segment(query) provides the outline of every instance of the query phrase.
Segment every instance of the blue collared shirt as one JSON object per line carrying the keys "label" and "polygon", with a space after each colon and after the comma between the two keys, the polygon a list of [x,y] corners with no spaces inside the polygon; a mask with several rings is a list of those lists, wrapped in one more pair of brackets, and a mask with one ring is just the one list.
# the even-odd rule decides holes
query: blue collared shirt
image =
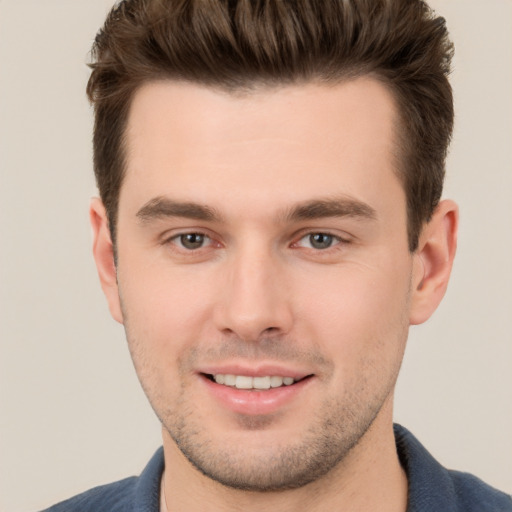
{"label": "blue collared shirt", "polygon": [[[409,488],[407,512],[512,512],[512,497],[489,486],[471,474],[448,470],[441,466],[408,430],[398,425],[394,425],[394,430],[398,455],[401,463],[407,475]],[[42,512],[160,512],[160,484],[164,466],[163,448],[159,448],[139,477],[132,477],[110,484],[94,488],[48,509]]]}

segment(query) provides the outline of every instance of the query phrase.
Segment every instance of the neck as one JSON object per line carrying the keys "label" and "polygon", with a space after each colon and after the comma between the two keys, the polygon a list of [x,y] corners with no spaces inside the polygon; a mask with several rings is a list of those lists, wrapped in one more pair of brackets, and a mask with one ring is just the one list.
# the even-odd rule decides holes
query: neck
{"label": "neck", "polygon": [[368,431],[342,462],[322,478],[301,488],[277,492],[250,492],[228,488],[203,475],[189,463],[176,446],[166,431],[164,431],[164,448],[166,467],[163,484],[169,512],[232,512],[242,510],[249,512],[279,511],[284,512],[313,512],[329,510],[337,510],[367,512],[378,510],[382,512],[405,512],[407,507],[407,479],[398,459],[391,419],[385,422],[378,417]]}

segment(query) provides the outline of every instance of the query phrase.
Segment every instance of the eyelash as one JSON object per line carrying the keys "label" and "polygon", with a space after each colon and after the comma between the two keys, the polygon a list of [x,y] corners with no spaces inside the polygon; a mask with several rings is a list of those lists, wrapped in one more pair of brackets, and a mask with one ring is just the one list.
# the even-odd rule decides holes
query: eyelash
{"label": "eyelash", "polygon": [[[201,250],[216,244],[215,240],[206,233],[201,231],[186,231],[188,232],[179,233],[163,240],[162,245],[167,245],[171,244],[176,246],[178,251],[183,251],[190,254]],[[307,249],[320,253],[329,253],[332,251],[339,250],[341,245],[343,246],[352,242],[347,239],[326,231],[309,231],[307,232],[303,232],[296,242],[291,243],[291,248],[301,247],[300,242],[308,238],[311,243],[312,237],[320,235],[329,239],[330,243],[327,247],[322,248],[316,247],[304,247]],[[201,246],[194,248],[185,247],[183,243],[183,238],[189,236],[202,237],[202,242],[210,241],[206,246],[202,243]],[[218,246],[222,245],[217,242]]]}
{"label": "eyelash", "polygon": [[175,244],[179,249],[188,252],[195,252],[206,247],[202,246],[194,249],[188,248],[184,246],[182,241],[184,237],[191,236],[201,237],[205,240],[210,240],[210,245],[215,241],[209,235],[203,232],[199,231],[190,231],[188,232],[180,233],[172,236],[163,241],[163,245],[171,244]]}
{"label": "eyelash", "polygon": [[350,241],[332,233],[324,231],[309,231],[301,236],[292,246],[299,246],[300,242],[308,238],[311,244],[312,237],[317,236],[327,237],[331,242],[329,246],[324,248],[314,247],[308,247],[308,249],[316,250],[314,252],[324,252],[326,253],[341,248],[338,246],[347,244],[351,242]]}

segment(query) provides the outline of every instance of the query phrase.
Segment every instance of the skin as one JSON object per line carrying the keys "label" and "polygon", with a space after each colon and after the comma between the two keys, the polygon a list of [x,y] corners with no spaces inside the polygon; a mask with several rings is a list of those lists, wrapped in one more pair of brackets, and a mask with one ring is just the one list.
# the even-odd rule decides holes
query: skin
{"label": "skin", "polygon": [[[368,77],[332,86],[306,84],[233,95],[194,85],[165,81],[144,85],[134,96],[127,128],[128,165],[119,200],[116,269],[104,208],[97,198],[91,204],[91,220],[95,236],[94,253],[101,281],[113,317],[125,326],[128,343],[139,379],[162,425],[166,467],[164,482],[167,503],[171,510],[365,510],[406,510],[407,482],[396,455],[392,430],[393,391],[404,352],[409,325],[423,322],[434,312],[446,289],[456,246],[457,209],[452,201],[443,201],[421,233],[419,248],[413,255],[408,251],[405,194],[394,170],[393,151],[397,117],[393,98],[384,86]],[[239,367],[241,375],[273,366],[307,378],[293,395],[269,410],[245,406],[234,411],[210,391],[215,386],[203,376],[212,369]],[[314,233],[320,236],[326,247],[315,245]]]}

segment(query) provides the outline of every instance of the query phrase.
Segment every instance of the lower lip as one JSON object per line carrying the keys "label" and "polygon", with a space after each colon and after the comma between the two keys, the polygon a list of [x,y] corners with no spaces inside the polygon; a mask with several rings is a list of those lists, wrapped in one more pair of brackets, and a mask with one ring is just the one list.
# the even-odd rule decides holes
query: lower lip
{"label": "lower lip", "polygon": [[213,397],[225,407],[236,413],[250,415],[261,415],[274,413],[293,402],[311,383],[314,377],[307,377],[298,382],[288,386],[283,386],[266,390],[241,390],[236,388],[218,384],[205,376],[201,375],[202,380]]}

